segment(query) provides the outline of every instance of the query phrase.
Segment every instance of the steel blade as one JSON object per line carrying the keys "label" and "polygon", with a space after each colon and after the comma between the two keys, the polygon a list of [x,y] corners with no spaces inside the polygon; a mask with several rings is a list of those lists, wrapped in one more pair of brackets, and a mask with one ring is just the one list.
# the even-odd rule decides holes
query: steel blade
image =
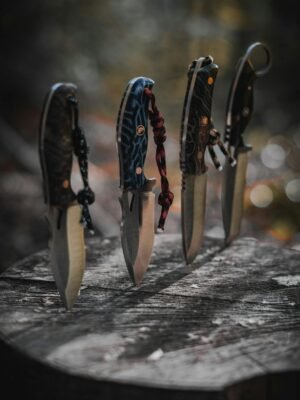
{"label": "steel blade", "polygon": [[129,274],[134,284],[138,286],[141,282],[147,269],[151,256],[154,240],[154,210],[155,196],[152,191],[124,191],[120,199],[122,210],[121,237],[123,252]]}
{"label": "steel blade", "polygon": [[243,217],[243,213],[244,191],[246,179],[246,173],[248,161],[248,148],[241,148],[237,150],[235,157],[236,159],[236,165],[232,167],[227,160],[225,165],[224,176],[222,186],[222,211],[225,234],[225,243],[228,244],[239,235],[242,217]]}
{"label": "steel blade", "polygon": [[62,210],[55,207],[50,207],[48,211],[48,215],[52,236],[50,240],[50,263],[54,276],[56,284],[62,300],[67,309],[71,309],[78,296],[85,268],[85,257],[84,234],[83,227],[80,222],[81,216],[81,207],[77,204],[69,206],[67,209]]}
{"label": "steel blade", "polygon": [[182,236],[183,242],[183,250],[185,259],[187,264],[191,263],[197,255],[202,244],[203,238],[205,214],[206,192],[207,178],[207,174],[205,173],[201,175],[183,174],[183,181],[181,197],[182,201],[181,210]]}

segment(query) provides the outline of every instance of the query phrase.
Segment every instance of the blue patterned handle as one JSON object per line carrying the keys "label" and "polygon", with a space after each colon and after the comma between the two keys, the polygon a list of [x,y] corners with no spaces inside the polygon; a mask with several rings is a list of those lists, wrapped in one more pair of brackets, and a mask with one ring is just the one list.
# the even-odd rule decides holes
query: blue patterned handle
{"label": "blue patterned handle", "polygon": [[119,159],[120,175],[120,188],[127,190],[132,190],[141,189],[146,185],[147,180],[144,174],[144,165],[146,156],[148,141],[148,114],[149,98],[144,92],[144,88],[152,88],[154,81],[149,78],[143,77],[137,77],[129,81],[121,102],[117,123],[117,143]]}

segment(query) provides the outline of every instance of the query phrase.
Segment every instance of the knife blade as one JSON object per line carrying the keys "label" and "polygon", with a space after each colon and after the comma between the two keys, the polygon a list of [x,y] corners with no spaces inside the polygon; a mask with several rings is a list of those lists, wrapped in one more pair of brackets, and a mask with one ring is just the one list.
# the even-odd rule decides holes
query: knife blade
{"label": "knife blade", "polygon": [[119,160],[120,182],[121,193],[120,200],[122,214],[121,227],[121,241],[124,256],[129,275],[135,285],[139,286],[148,267],[151,256],[154,239],[154,207],[155,195],[152,190],[156,183],[156,179],[146,179],[144,172],[144,165],[146,157],[148,142],[148,116],[149,98],[145,93],[145,88],[153,88],[154,81],[146,77],[136,77],[129,81],[123,96],[118,114],[117,125],[117,148]]}
{"label": "knife blade", "polygon": [[[232,166],[226,160],[222,185],[222,210],[223,222],[225,233],[225,244],[229,244],[239,235],[243,213],[244,188],[246,183],[246,174],[248,162],[248,152],[253,148],[244,143],[243,134],[250,121],[253,111],[253,90],[254,84],[257,78],[266,74],[271,66],[271,53],[267,46],[257,41],[249,46],[245,54],[238,62],[235,74],[230,87],[226,109],[226,120],[224,140],[228,150],[236,160],[236,164]],[[254,52],[259,48],[264,51],[266,56],[266,62],[264,68],[257,70],[251,59]]]}
{"label": "knife blade", "polygon": [[[66,309],[70,310],[73,306],[78,296],[85,269],[86,258],[85,251],[83,226],[80,223],[81,213],[81,209],[78,204],[74,204],[62,209],[55,207],[49,207],[47,216],[51,231],[51,238],[49,242],[50,254],[50,263],[57,287]],[[59,219],[59,227],[56,225]]]}
{"label": "knife blade", "polygon": [[[70,105],[70,99],[76,99],[77,87],[71,83],[58,83],[52,86],[45,99],[40,121],[39,134],[39,156],[42,173],[44,198],[47,208],[47,218],[49,222],[50,234],[49,246],[50,252],[50,264],[59,294],[66,308],[71,309],[77,298],[85,269],[85,262],[84,230],[81,222],[83,214],[82,206],[78,203],[76,195],[71,186],[71,177],[74,141],[73,133],[75,120],[73,111]],[[87,187],[82,192],[81,197],[86,200]]]}
{"label": "knife blade", "polygon": [[211,113],[212,98],[214,86],[218,71],[218,67],[213,61],[211,56],[206,57],[201,57],[193,62],[190,66],[188,72],[188,80],[183,109],[180,136],[181,140],[180,157],[180,165],[182,173],[181,210],[182,241],[184,258],[187,264],[192,263],[202,245],[203,237],[205,213],[207,175],[207,167],[205,164],[205,152],[210,140],[210,132],[212,128]]}

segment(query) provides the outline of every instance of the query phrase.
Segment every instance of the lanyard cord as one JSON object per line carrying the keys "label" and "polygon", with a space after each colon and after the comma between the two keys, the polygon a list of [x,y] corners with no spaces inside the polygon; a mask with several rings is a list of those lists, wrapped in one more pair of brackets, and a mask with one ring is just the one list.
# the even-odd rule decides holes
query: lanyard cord
{"label": "lanyard cord", "polygon": [[159,111],[156,105],[155,100],[155,96],[150,88],[145,88],[144,91],[145,95],[149,97],[151,106],[151,108],[149,111],[149,115],[150,123],[153,129],[154,141],[156,145],[156,161],[158,169],[160,174],[161,180],[161,192],[158,198],[158,204],[162,207],[159,221],[158,226],[159,229],[164,230],[165,223],[169,210],[174,198],[174,194],[169,190],[169,183],[167,178],[166,161],[165,149],[163,144],[166,139],[166,129],[164,125],[164,119],[162,115]]}
{"label": "lanyard cord", "polygon": [[232,157],[230,153],[225,147],[223,143],[220,138],[220,133],[214,128],[212,123],[209,133],[208,148],[208,149],[213,162],[217,170],[222,170],[222,167],[217,157],[213,147],[217,144],[223,154],[228,160],[229,163],[232,167],[236,165],[236,160]]}
{"label": "lanyard cord", "polygon": [[73,110],[74,126],[72,134],[73,134],[73,142],[74,152],[77,157],[84,188],[79,191],[77,195],[77,199],[78,203],[82,206],[82,212],[81,221],[88,230],[92,233],[94,233],[94,230],[88,206],[95,201],[95,194],[91,189],[89,185],[88,178],[88,161],[87,156],[89,149],[87,145],[86,139],[84,134],[78,123],[79,112],[78,109],[78,101],[74,96],[70,96],[69,101]]}

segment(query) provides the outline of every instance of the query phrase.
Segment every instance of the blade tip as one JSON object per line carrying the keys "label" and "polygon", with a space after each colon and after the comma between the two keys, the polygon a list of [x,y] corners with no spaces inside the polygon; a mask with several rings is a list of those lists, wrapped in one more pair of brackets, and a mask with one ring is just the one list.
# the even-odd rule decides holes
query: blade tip
{"label": "blade tip", "polygon": [[197,254],[189,254],[189,252],[184,252],[184,257],[186,265],[191,265],[193,262]]}
{"label": "blade tip", "polygon": [[69,296],[65,295],[63,299],[63,302],[67,311],[71,311],[77,299],[78,295],[77,294],[74,296]]}
{"label": "blade tip", "polygon": [[134,286],[138,287],[140,286],[143,279],[143,275],[142,277],[136,275],[134,271],[132,266],[131,265],[129,266],[127,265],[128,272],[131,280]]}
{"label": "blade tip", "polygon": [[237,232],[237,234],[233,234],[225,237],[224,243],[226,247],[231,245],[232,242],[237,238],[238,234]]}
{"label": "blade tip", "polygon": [[144,273],[141,277],[140,275],[138,276],[134,275],[133,281],[134,285],[138,288],[140,287],[144,277]]}
{"label": "blade tip", "polygon": [[199,242],[199,246],[196,251],[196,248],[190,248],[192,247],[187,248],[184,244],[183,248],[184,260],[185,258],[186,265],[188,265],[192,264],[194,260],[197,256],[199,251],[202,246],[202,239],[200,244]]}
{"label": "blade tip", "polygon": [[230,239],[229,241],[228,238],[225,238],[224,241],[224,245],[225,247],[229,247],[231,243]]}
{"label": "blade tip", "polygon": [[186,258],[186,265],[191,265],[193,262],[195,257],[189,257],[191,258]]}

